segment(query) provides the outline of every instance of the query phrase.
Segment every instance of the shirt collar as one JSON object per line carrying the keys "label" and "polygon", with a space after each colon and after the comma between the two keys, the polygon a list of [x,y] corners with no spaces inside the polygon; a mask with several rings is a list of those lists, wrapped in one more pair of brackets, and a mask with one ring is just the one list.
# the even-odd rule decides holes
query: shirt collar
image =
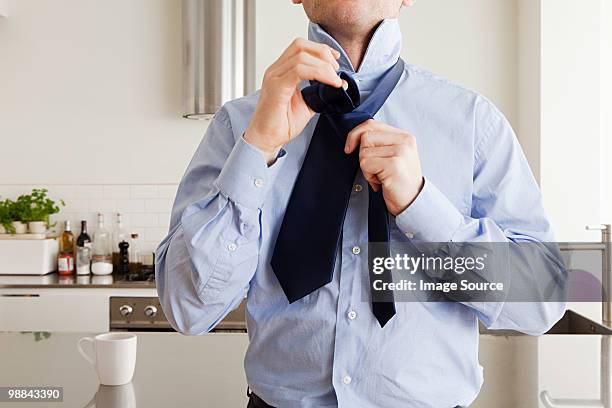
{"label": "shirt collar", "polygon": [[346,53],[337,41],[320,26],[316,23],[310,22],[308,36],[309,40],[320,43],[324,43],[337,50],[342,54],[338,61],[340,65],[340,70],[344,71],[350,74],[359,82],[365,82],[376,81],[389,69],[395,64],[400,56],[402,45],[402,37],[398,19],[384,19],[376,29],[372,37],[368,46],[359,70],[356,72]]}

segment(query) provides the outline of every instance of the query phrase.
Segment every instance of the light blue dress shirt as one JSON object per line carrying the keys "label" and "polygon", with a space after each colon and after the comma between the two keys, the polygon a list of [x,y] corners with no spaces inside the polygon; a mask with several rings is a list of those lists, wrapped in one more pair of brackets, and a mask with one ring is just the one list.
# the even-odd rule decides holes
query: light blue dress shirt
{"label": "light blue dress shirt", "polygon": [[[491,329],[513,329],[532,334],[544,333],[563,313],[564,305],[557,303],[397,303],[397,314],[382,330],[372,314],[370,302],[362,300],[362,289],[369,284],[369,275],[361,272],[367,260],[367,184],[361,173],[357,175],[347,214],[332,282],[297,302],[289,304],[271,268],[269,262],[289,197],[316,123],[315,117],[298,137],[288,143],[275,163],[268,167],[262,154],[242,138],[258,100],[258,93],[227,103],[214,117],[181,182],[172,213],[171,230],[156,252],[157,287],[163,308],[172,325],[182,333],[194,335],[208,332],[247,296],[247,320],[250,343],[245,360],[246,377],[252,390],[269,404],[278,407],[466,407],[476,396],[484,379],[478,361],[478,318]],[[542,206],[540,192],[509,123],[490,101],[478,94],[407,63],[402,79],[375,119],[416,135],[425,181],[424,188],[414,203],[390,222],[392,241],[422,240],[436,242],[459,241],[553,241],[553,237]],[[401,51],[401,34],[397,20],[385,20],[376,30],[357,74],[339,44],[316,24],[309,26],[309,38],[341,50],[340,69],[353,73],[365,97],[382,74],[395,63]],[[300,250],[314,257],[307,246]]]}

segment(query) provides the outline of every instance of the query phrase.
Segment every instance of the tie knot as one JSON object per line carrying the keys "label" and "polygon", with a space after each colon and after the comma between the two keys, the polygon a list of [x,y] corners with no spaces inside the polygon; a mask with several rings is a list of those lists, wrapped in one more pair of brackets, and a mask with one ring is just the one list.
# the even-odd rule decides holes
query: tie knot
{"label": "tie knot", "polygon": [[317,113],[324,114],[345,114],[354,111],[360,104],[360,94],[358,86],[354,79],[346,73],[342,72],[340,76],[348,85],[346,90],[343,87],[337,88],[313,80],[310,85],[302,90],[302,95],[305,101],[311,109]]}

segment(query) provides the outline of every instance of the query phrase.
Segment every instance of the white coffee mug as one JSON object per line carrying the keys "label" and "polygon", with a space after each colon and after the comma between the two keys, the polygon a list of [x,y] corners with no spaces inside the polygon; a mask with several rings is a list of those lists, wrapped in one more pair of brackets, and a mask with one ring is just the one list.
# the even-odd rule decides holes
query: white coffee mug
{"label": "white coffee mug", "polygon": [[[115,386],[129,383],[132,379],[136,363],[137,345],[137,338],[135,334],[118,332],[97,335],[94,338],[88,337],[81,338],[77,343],[77,347],[82,356],[95,367],[101,384]],[[91,357],[82,349],[83,343],[91,343],[93,347],[94,357]]]}

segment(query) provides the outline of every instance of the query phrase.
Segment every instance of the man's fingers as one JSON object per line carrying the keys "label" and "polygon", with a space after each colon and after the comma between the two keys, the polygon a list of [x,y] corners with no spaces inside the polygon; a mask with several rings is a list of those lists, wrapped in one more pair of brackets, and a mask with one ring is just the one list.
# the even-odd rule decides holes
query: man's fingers
{"label": "man's fingers", "polygon": [[379,157],[367,157],[360,159],[360,167],[364,173],[365,172],[375,175],[383,171],[385,167],[385,162],[388,161],[387,158]]}
{"label": "man's fingers", "polygon": [[293,69],[298,65],[310,65],[320,67],[325,67],[336,73],[336,66],[328,61],[324,60],[305,52],[294,55],[295,56],[280,63],[274,70],[277,77],[281,77],[285,75]]}
{"label": "man's fingers", "polygon": [[360,145],[364,147],[385,146],[403,144],[409,144],[413,143],[412,136],[398,129],[385,130],[365,128],[359,131],[353,131],[349,133],[345,146],[345,153],[350,154]]}
{"label": "man's fingers", "polygon": [[298,80],[315,80],[338,88],[342,86],[342,79],[338,76],[334,70],[323,66],[315,66],[298,64],[293,71],[288,74],[288,78],[295,79],[293,75],[296,75]]}
{"label": "man's fingers", "polygon": [[342,80],[337,74],[335,67],[326,61],[321,60],[307,53],[302,53],[274,68],[269,72],[269,76],[273,79],[281,81],[284,85],[293,87],[303,80],[316,80],[332,86],[338,87],[342,86]]}
{"label": "man's fingers", "polygon": [[362,123],[358,126],[353,129],[357,131],[370,130],[379,130],[398,131],[402,131],[392,126],[382,122],[377,121],[373,119],[371,119]]}
{"label": "man's fingers", "polygon": [[375,146],[367,147],[361,146],[359,153],[360,159],[371,157],[389,158],[392,157],[400,156],[404,153],[407,148],[407,145],[399,144],[394,145],[380,146]]}
{"label": "man's fingers", "polygon": [[374,191],[379,191],[381,183],[377,175],[377,174],[381,173],[384,169],[386,158],[376,157],[367,157],[360,159],[360,167],[365,178],[368,182]]}
{"label": "man's fingers", "polygon": [[325,60],[334,65],[339,69],[339,66],[337,61],[340,57],[340,53],[336,50],[325,44],[317,43],[297,37],[285,51],[279,60],[290,59],[301,53],[308,53],[320,59]]}
{"label": "man's fingers", "polygon": [[401,130],[380,122],[373,120],[369,120],[354,128],[349,134],[348,133],[344,151],[348,154],[353,152],[359,144],[366,145],[373,145],[410,144],[412,136]]}

